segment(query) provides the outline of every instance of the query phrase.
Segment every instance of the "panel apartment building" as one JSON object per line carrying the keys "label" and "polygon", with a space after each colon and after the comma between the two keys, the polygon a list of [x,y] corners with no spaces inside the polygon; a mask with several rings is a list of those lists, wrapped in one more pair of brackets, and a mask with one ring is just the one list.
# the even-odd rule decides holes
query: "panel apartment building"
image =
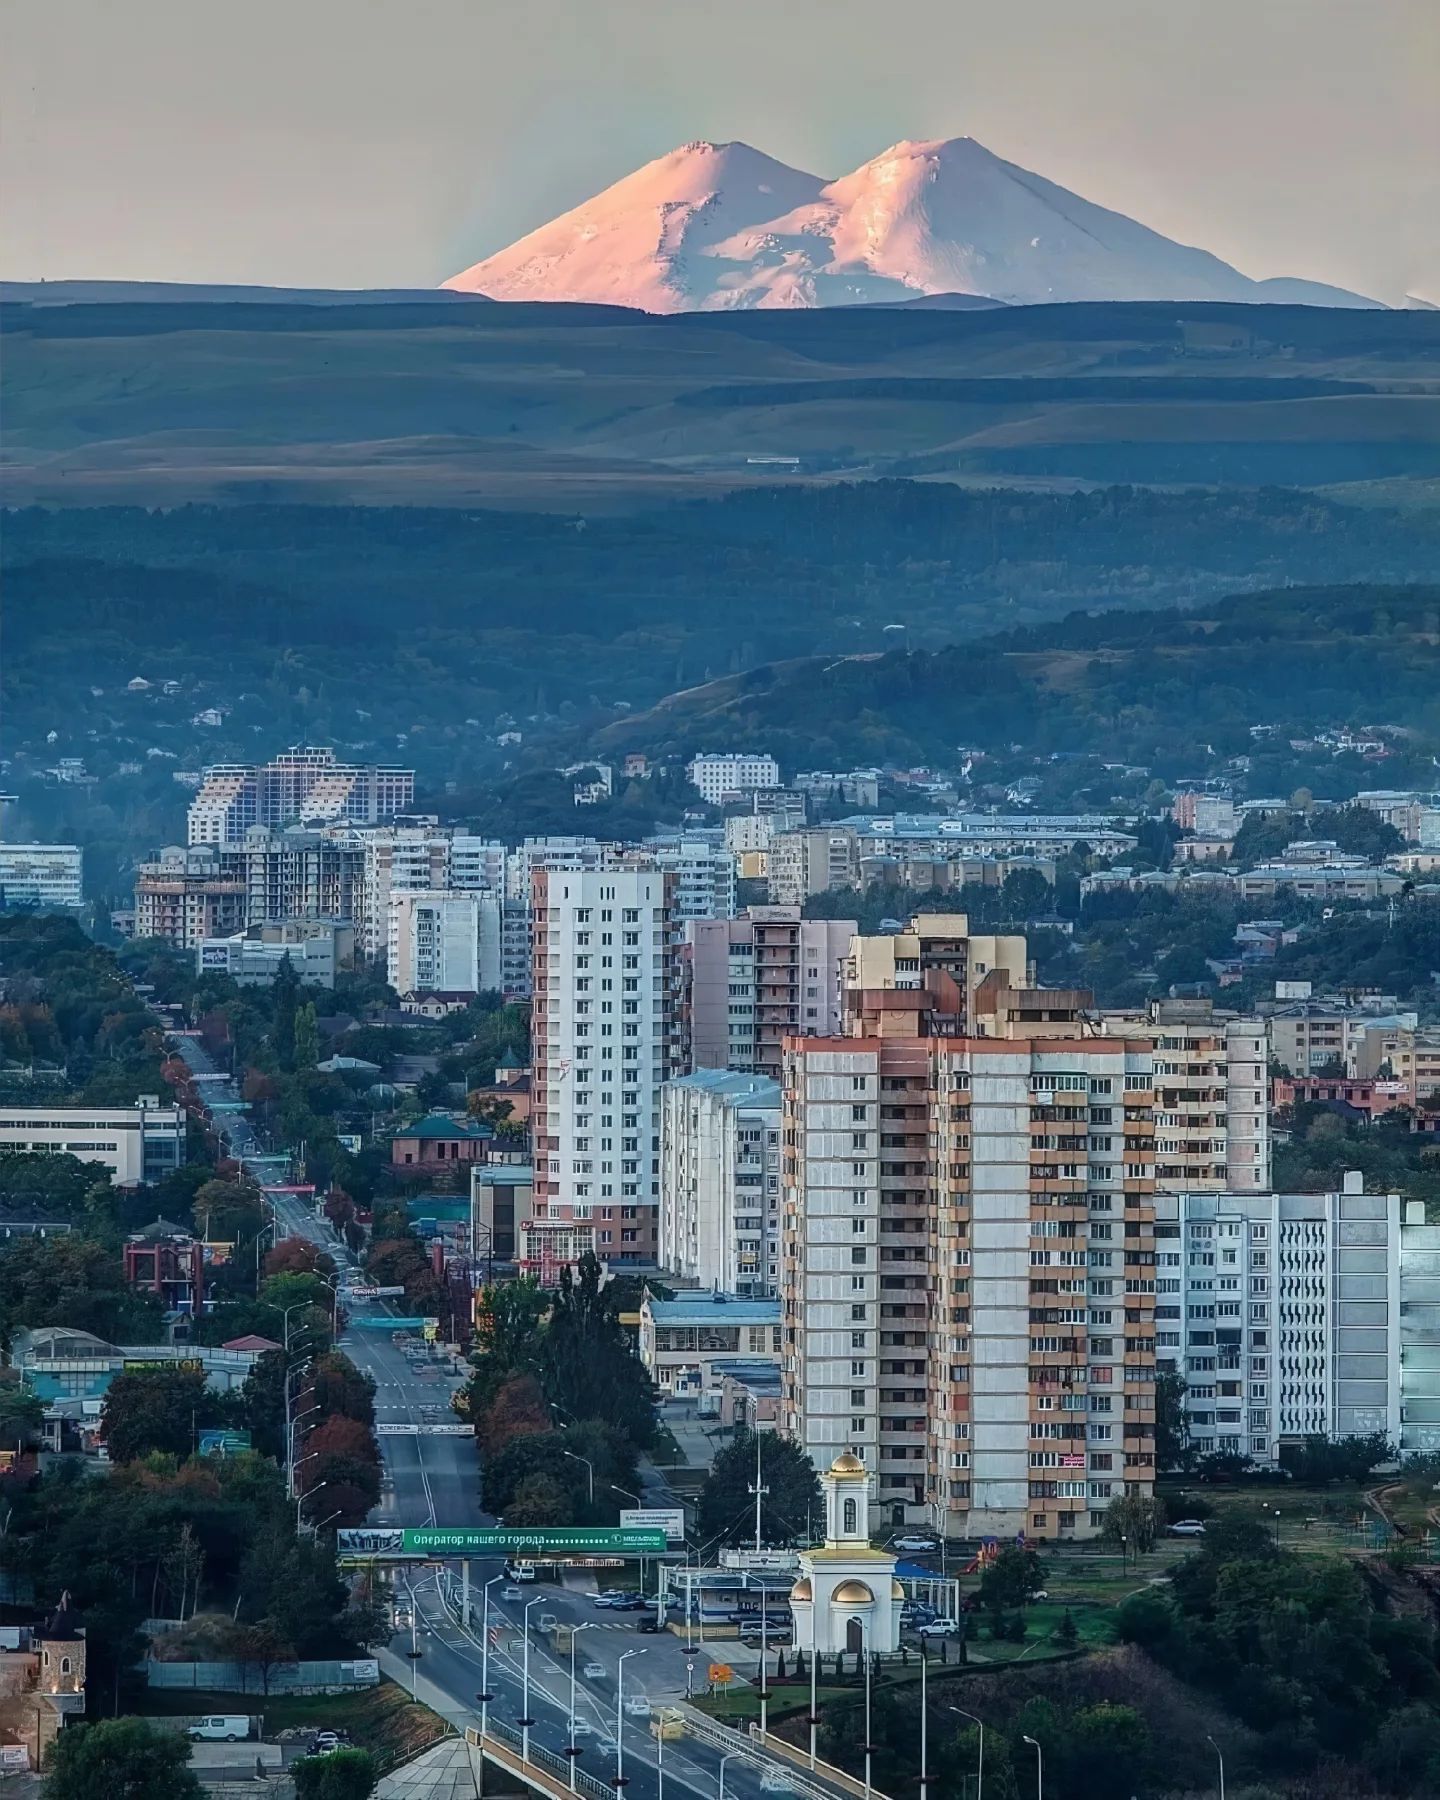
{"label": "panel apartment building", "polygon": [[892,1523],[921,1523],[964,1536],[1025,1534],[1050,1541],[1095,1535],[1114,1496],[1150,1490],[1154,1476],[1154,1076],[1149,1040],[1082,1036],[1076,995],[1008,988],[997,970],[975,989],[970,1035],[949,1033],[964,990],[944,969],[930,969],[922,989],[850,992],[847,1036],[787,1043],[785,1085],[786,1162],[782,1236],[784,1425],[821,1467],[853,1448],[876,1476],[876,1500]]}
{"label": "panel apartment building", "polygon": [[1282,1446],[1313,1434],[1337,1437],[1382,1432],[1393,1441],[1401,1440],[1402,1210],[1398,1195],[1365,1194],[1360,1174],[1347,1175],[1342,1192],[1326,1194],[1222,1193],[1161,1194],[1156,1201],[1156,1364],[1186,1377],[1185,1407],[1192,1446],[1198,1454],[1234,1453],[1264,1464],[1279,1463]]}
{"label": "panel apartment building", "polygon": [[676,975],[678,941],[673,876],[657,871],[539,869],[533,874],[532,1119],[535,1182],[533,1216],[522,1225],[521,1265],[549,1279],[588,1250],[610,1263],[654,1266],[657,1251],[660,1184],[660,1089],[679,1068],[679,1040]]}
{"label": "panel apartment building", "polygon": [[752,1297],[773,1296],[778,1290],[781,1153],[781,1089],[767,1076],[706,1068],[667,1083],[662,1092],[659,1258],[662,1268],[699,1287]]}
{"label": "panel apartment building", "polygon": [[1162,1191],[1260,1193],[1270,1186],[1269,1069],[1269,1032],[1264,1020],[1215,1013],[1210,1000],[1154,1000],[1141,1012],[1108,1012],[1100,1017],[1106,1034],[1152,1037],[1155,1049],[1156,1103],[1156,1178]]}
{"label": "panel apartment building", "polygon": [[834,1036],[840,1029],[840,966],[857,926],[851,920],[803,920],[798,907],[751,907],[738,916],[687,923],[684,976],[689,1065],[695,1069],[727,1069],[758,1072],[778,1080],[782,1072],[784,1039],[789,1036]]}

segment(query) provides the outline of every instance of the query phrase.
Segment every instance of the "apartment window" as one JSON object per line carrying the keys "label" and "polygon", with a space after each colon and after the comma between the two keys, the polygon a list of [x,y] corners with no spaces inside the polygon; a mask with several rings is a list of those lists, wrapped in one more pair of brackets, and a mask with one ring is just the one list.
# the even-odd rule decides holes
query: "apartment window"
{"label": "apartment window", "polygon": [[865,1405],[867,1400],[867,1394],[865,1388],[851,1389],[850,1398],[852,1407],[857,1407]]}
{"label": "apartment window", "polygon": [[866,1248],[863,1246],[856,1246],[851,1248],[851,1256],[852,1264],[864,1264],[866,1257]]}
{"label": "apartment window", "polygon": [[851,1372],[852,1378],[865,1378],[867,1374],[867,1364],[862,1360],[851,1360]]}

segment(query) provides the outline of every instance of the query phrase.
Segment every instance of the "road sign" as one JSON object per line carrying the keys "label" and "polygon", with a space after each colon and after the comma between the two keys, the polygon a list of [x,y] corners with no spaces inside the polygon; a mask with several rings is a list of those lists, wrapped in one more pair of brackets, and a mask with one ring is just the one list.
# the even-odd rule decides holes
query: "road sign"
{"label": "road sign", "polygon": [[223,1456],[251,1450],[251,1433],[247,1430],[217,1428],[200,1432],[198,1443],[199,1454],[205,1456],[218,1454]]}
{"label": "road sign", "polygon": [[483,1556],[516,1553],[528,1556],[566,1558],[599,1552],[618,1555],[659,1554],[667,1547],[663,1531],[654,1530],[629,1530],[622,1528],[444,1528],[359,1527],[336,1532],[336,1552],[342,1556],[405,1557]]}
{"label": "road sign", "polygon": [[473,1436],[472,1426],[461,1423],[396,1423],[380,1422],[374,1428],[377,1436],[412,1436],[467,1437]]}
{"label": "road sign", "polygon": [[364,1329],[389,1330],[421,1330],[429,1321],[419,1316],[392,1317],[385,1315],[355,1318],[351,1322],[353,1326]]}
{"label": "road sign", "polygon": [[403,1296],[405,1289],[401,1286],[376,1286],[357,1285],[342,1289],[342,1299],[369,1300]]}
{"label": "road sign", "polygon": [[662,1530],[669,1542],[683,1542],[685,1535],[685,1519],[684,1508],[622,1509],[619,1516],[621,1527]]}
{"label": "road sign", "polygon": [[709,1665],[708,1678],[711,1683],[717,1685],[727,1685],[733,1680],[733,1670],[730,1665],[722,1663],[713,1663]]}

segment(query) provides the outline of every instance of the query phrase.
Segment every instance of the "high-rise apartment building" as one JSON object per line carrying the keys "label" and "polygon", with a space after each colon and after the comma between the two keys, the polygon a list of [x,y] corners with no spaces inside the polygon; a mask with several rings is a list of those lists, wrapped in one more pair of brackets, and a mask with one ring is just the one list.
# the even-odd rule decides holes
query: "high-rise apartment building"
{"label": "high-rise apartment building", "polygon": [[784,1040],[790,1036],[833,1036],[840,1030],[840,967],[856,928],[854,920],[802,920],[799,907],[751,907],[736,917],[691,922],[687,925],[684,976],[688,1035],[687,1056],[690,1068],[756,1071],[778,1080],[782,1072]]}
{"label": "high-rise apartment building", "polygon": [[718,834],[713,839],[705,836],[685,836],[653,839],[635,849],[617,851],[607,858],[607,865],[623,867],[648,865],[676,875],[676,914],[682,921],[727,918],[736,911],[736,858]]}
{"label": "high-rise apartment building", "polygon": [[1162,1190],[1262,1193],[1270,1186],[1269,1084],[1269,1034],[1265,1020],[1217,1014],[1209,1000],[1154,1000],[1141,1012],[1107,1012],[1100,1021],[1104,1032],[1128,1037],[1149,1035],[1155,1044],[1156,1106],[1156,1177]]}
{"label": "high-rise apartment building", "polygon": [[[1359,1173],[1347,1176],[1340,1193],[1292,1195],[1268,1193],[1161,1193],[1156,1201],[1156,1365],[1185,1376],[1184,1403],[1192,1446],[1198,1454],[1232,1454],[1276,1464],[1285,1444],[1312,1435],[1338,1437],[1379,1432],[1399,1442],[1402,1423],[1402,1335],[1407,1298],[1402,1283],[1402,1214],[1399,1196],[1366,1194]],[[1411,1280],[1420,1283],[1418,1255]]]}
{"label": "high-rise apartment building", "polygon": [[857,841],[853,830],[822,826],[777,832],[771,839],[767,853],[767,895],[772,904],[800,906],[817,894],[860,885],[860,868]]}
{"label": "high-rise apartment building", "polygon": [[[864,994],[926,990],[933,1029],[952,1036],[978,1035],[975,1018],[976,994],[989,977],[992,993],[1002,987],[1024,992],[1030,980],[1027,944],[1023,935],[971,935],[965,913],[917,914],[902,933],[854,937],[843,962],[843,987],[857,1006]],[[908,1020],[908,1010],[902,1007],[900,1015]]]}
{"label": "high-rise apartment building", "polygon": [[329,748],[296,746],[264,765],[224,764],[208,767],[188,813],[188,843],[193,844],[238,845],[252,827],[339,820],[365,825],[407,811],[414,803],[414,771],[393,766],[343,764]]}
{"label": "high-rise apartment building", "polygon": [[535,1179],[533,1216],[522,1228],[522,1264],[547,1275],[588,1248],[606,1262],[652,1265],[656,1258],[660,1185],[660,1088],[678,1069],[679,1034],[676,982],[677,927],[674,910],[674,877],[657,870],[536,870],[533,875],[532,1116]]}
{"label": "high-rise apartment building", "polygon": [[754,755],[738,754],[698,754],[687,767],[687,776],[705,800],[712,805],[719,805],[729,799],[748,795],[758,789],[778,788],[780,778],[779,767],[774,757],[764,754]]}
{"label": "high-rise apartment building", "polygon": [[[505,889],[506,848],[500,843],[440,828],[434,819],[354,831],[351,836],[364,847],[363,915],[356,921],[361,947],[372,961],[381,962],[389,956],[392,896],[403,893],[488,892],[501,899]],[[522,910],[522,924],[528,957],[528,907]]]}
{"label": "high-rise apartment building", "polygon": [[893,1523],[923,1523],[963,1536],[1004,1535],[1051,1541],[1095,1535],[1114,1496],[1150,1491],[1154,1475],[1154,1184],[1152,1059],[1148,1041],[1088,1037],[992,1038],[927,1036],[923,994],[904,995],[916,1008],[910,1033],[847,1037],[788,1043],[785,1088],[786,1177],[782,1235],[785,1426],[821,1467],[852,1448],[877,1475],[877,1500]]}
{"label": "high-rise apartment building", "polygon": [[848,958],[843,1037],[786,1044],[785,1117],[787,1159],[782,1252],[787,1427],[819,1462],[852,1447],[878,1475],[877,1498],[895,1522],[925,1522],[966,1535],[1018,1533],[1053,1539],[1094,1534],[1114,1496],[1149,1489],[1154,1477],[1153,1059],[1147,1038],[1097,1037],[1088,992],[1031,988],[1024,939],[972,938],[955,916],[917,920],[894,940],[856,939]]}
{"label": "high-rise apartment building", "polygon": [[245,883],[245,924],[316,917],[352,923],[363,908],[365,869],[364,846],[352,836],[293,827],[280,829],[256,825],[248,831],[240,851]]}
{"label": "high-rise apartment building", "polygon": [[499,898],[491,892],[467,893],[445,889],[429,892],[398,892],[391,895],[387,963],[390,983],[402,997],[421,994],[464,995],[499,991],[502,977],[501,906]]}
{"label": "high-rise apartment building", "polygon": [[659,1259],[662,1268],[702,1287],[753,1297],[773,1295],[778,1289],[781,1168],[781,1091],[778,1083],[765,1076],[707,1069],[668,1082],[662,1091]]}

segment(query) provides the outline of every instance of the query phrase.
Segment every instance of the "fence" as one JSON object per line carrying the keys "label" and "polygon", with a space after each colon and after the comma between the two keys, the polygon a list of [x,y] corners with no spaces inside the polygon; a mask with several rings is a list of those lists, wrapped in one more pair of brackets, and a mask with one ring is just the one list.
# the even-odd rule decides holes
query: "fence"
{"label": "fence", "polygon": [[380,1679],[378,1662],[370,1658],[345,1661],[305,1661],[275,1664],[270,1667],[232,1661],[163,1662],[149,1659],[144,1666],[149,1687],[177,1690],[191,1689],[226,1694],[267,1695],[333,1691],[376,1686]]}

